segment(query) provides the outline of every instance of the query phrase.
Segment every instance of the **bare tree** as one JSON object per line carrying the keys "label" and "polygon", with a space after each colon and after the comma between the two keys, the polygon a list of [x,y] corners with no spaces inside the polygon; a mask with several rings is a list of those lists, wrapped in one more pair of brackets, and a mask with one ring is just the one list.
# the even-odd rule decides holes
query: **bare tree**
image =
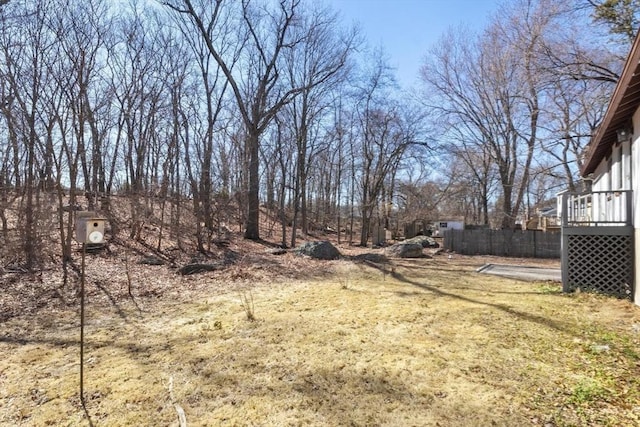
{"label": "bare tree", "polygon": [[475,46],[468,43],[470,35],[449,33],[432,52],[429,62],[422,68],[422,78],[428,85],[431,105],[439,113],[451,142],[456,144],[448,149],[469,166],[474,172],[485,207],[483,223],[488,223],[489,188],[492,170],[498,171],[502,184],[503,192],[507,193],[503,208],[505,212],[503,225],[507,227],[512,220],[512,192],[518,165],[517,157],[521,155],[520,140],[516,126],[522,122],[515,118],[520,116],[523,107],[520,103],[520,83],[515,81],[515,71],[520,58],[506,54],[494,58],[495,51],[505,48],[498,45],[497,35],[489,36],[484,46],[480,40]]}
{"label": "bare tree", "polygon": [[[191,117],[194,136],[193,145],[190,140],[185,140],[185,161],[192,194],[196,219],[196,233],[198,250],[202,252],[209,251],[213,233],[216,229],[214,225],[214,201],[212,197],[214,193],[214,157],[215,139],[221,140],[219,132],[221,117],[225,111],[225,93],[229,83],[225,78],[220,67],[215,60],[202,37],[197,33],[193,33],[192,29],[184,20],[176,19],[182,35],[191,48],[198,77],[197,89],[190,94],[193,98],[191,102],[193,113]],[[224,40],[218,40],[219,45],[225,50]],[[206,246],[203,230],[203,226],[206,231]],[[180,62],[180,57],[175,59]],[[218,145],[223,146],[219,141]]]}
{"label": "bare tree", "polygon": [[617,82],[626,56],[638,28],[638,5],[636,0],[583,0],[579,1],[569,0],[537,0],[531,4],[539,6],[554,23],[540,39],[539,62],[541,69],[561,80],[588,80],[613,85]]}
{"label": "bare tree", "polygon": [[[551,25],[552,10],[549,5],[522,2],[510,8],[506,8],[480,37],[475,45],[468,43],[468,36],[460,34],[458,39],[452,34],[441,41],[422,71],[423,79],[437,100],[431,105],[456,127],[457,140],[465,140],[463,146],[474,145],[473,153],[488,153],[500,177],[502,192],[502,228],[512,228],[521,208],[529,183],[529,174],[534,154],[538,146],[542,105],[543,100],[547,99],[548,82],[537,61],[543,35]],[[476,160],[487,158],[474,155]]]}
{"label": "bare tree", "polygon": [[157,172],[153,167],[156,163],[152,157],[153,146],[157,141],[156,131],[164,104],[163,83],[160,77],[163,66],[163,47],[158,36],[157,23],[148,18],[148,10],[134,7],[129,14],[122,17],[119,23],[121,37],[113,47],[109,63],[110,86],[119,115],[117,123],[116,138],[122,150],[120,157],[126,182],[124,189],[128,192],[131,218],[130,237],[140,240],[147,213],[145,206],[149,204],[150,188]]}
{"label": "bare tree", "polygon": [[551,136],[542,140],[542,150],[549,155],[553,163],[543,168],[543,175],[553,176],[560,174],[565,177],[565,184],[570,191],[577,191],[576,177],[582,167],[583,153],[593,132],[604,116],[609,92],[609,85],[595,84],[590,80],[578,80],[568,81],[558,80],[553,83],[551,95],[552,105],[546,115],[546,128],[551,131]]}
{"label": "bare tree", "polygon": [[[40,190],[39,182],[42,163],[39,155],[42,151],[43,143],[40,136],[43,124],[42,93],[47,90],[50,75],[47,69],[47,63],[51,58],[52,47],[51,36],[46,24],[47,18],[52,12],[52,3],[43,3],[21,7],[20,3],[13,9],[13,4],[0,10],[4,22],[2,34],[1,46],[4,65],[1,76],[7,86],[6,100],[3,110],[9,129],[9,136],[17,138],[9,143],[14,147],[14,166],[23,170],[16,169],[16,184],[22,184],[16,190],[21,192],[21,208],[25,214],[20,218],[22,250],[26,267],[31,271],[39,263],[40,241],[41,236],[38,221],[40,206],[39,202]],[[19,159],[24,157],[24,163]],[[24,147],[21,153],[20,146]]]}
{"label": "bare tree", "polygon": [[287,52],[287,62],[288,78],[292,86],[301,88],[299,95],[291,101],[287,109],[293,126],[296,146],[296,175],[293,198],[293,217],[291,245],[295,246],[299,212],[301,216],[301,227],[304,234],[308,233],[307,200],[307,185],[310,165],[320,148],[316,142],[320,141],[318,125],[331,100],[329,94],[333,87],[345,77],[349,70],[345,67],[341,73],[335,73],[328,78],[328,70],[338,64],[345,64],[347,56],[357,43],[357,33],[355,29],[343,34],[339,31],[337,15],[326,8],[314,10],[306,16],[304,25],[296,29],[307,33],[299,36],[303,40],[298,49]]}
{"label": "bare tree", "polygon": [[356,108],[358,141],[357,152],[359,172],[360,210],[362,223],[360,245],[367,246],[373,213],[377,209],[386,181],[395,173],[408,147],[417,140],[409,117],[397,101],[391,98],[389,91],[393,83],[393,77],[382,53],[376,52],[368,70],[364,74],[359,92],[359,102]]}
{"label": "bare tree", "polygon": [[229,53],[222,50],[217,40],[226,38],[231,28],[225,24],[227,13],[235,12],[230,1],[217,0],[212,4],[201,0],[196,6],[192,0],[163,2],[168,6],[185,17],[202,37],[213,57],[229,82],[246,130],[246,149],[249,157],[248,202],[245,238],[259,240],[259,172],[260,138],[278,111],[302,91],[321,84],[339,71],[347,57],[338,57],[323,64],[324,68],[313,82],[302,82],[302,86],[290,86],[282,80],[283,59],[287,52],[297,49],[307,36],[307,32],[295,29],[303,24],[303,7],[300,0],[283,0],[275,6],[268,2],[257,6],[252,2],[245,0],[240,4],[237,16],[233,16],[237,32],[235,50]]}

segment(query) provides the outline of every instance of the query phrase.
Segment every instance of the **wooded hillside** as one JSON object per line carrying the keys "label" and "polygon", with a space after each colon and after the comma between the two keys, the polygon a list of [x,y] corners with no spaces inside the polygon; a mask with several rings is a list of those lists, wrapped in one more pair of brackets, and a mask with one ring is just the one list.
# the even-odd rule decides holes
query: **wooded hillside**
{"label": "wooded hillside", "polygon": [[[425,57],[421,90],[401,91],[383,49],[369,49],[356,27],[345,26],[338,13],[320,3],[291,0],[279,2],[174,0],[120,4],[102,0],[78,2],[63,0],[26,1],[11,0],[0,3],[0,208],[2,256],[30,270],[53,259],[71,259],[74,210],[96,211],[107,218],[116,235],[123,230],[130,240],[145,241],[145,227],[157,228],[157,241],[147,243],[160,249],[166,236],[205,253],[224,230],[256,240],[266,238],[288,248],[312,230],[341,231],[351,242],[366,246],[373,223],[395,231],[414,219],[461,218],[467,223],[510,228],[563,188],[576,188],[576,174],[587,139],[600,120],[630,39],[624,29],[634,25],[632,10],[612,8],[609,2],[516,2],[500,10],[480,35],[452,29]],[[589,33],[580,30],[586,22],[593,24]]]}

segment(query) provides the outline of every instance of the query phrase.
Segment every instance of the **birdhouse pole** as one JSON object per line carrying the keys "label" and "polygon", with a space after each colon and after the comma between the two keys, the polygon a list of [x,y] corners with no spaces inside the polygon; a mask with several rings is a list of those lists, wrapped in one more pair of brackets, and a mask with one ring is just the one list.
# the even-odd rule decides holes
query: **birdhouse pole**
{"label": "birdhouse pole", "polygon": [[86,244],[84,241],[82,244],[81,273],[80,292],[80,399],[83,406],[85,406],[84,389],[84,335],[85,313],[85,268],[86,248]]}
{"label": "birdhouse pole", "polygon": [[105,219],[98,217],[95,212],[78,212],[76,216],[76,241],[82,244],[82,249],[80,287],[80,399],[83,406],[85,406],[84,383],[84,336],[85,314],[85,264],[87,244],[100,244],[104,243],[104,239]]}

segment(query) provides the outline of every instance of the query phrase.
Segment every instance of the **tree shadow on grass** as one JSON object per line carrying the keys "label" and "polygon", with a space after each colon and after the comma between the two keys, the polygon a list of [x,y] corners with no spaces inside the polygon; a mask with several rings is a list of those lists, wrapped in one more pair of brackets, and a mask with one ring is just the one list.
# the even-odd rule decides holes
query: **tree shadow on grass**
{"label": "tree shadow on grass", "polygon": [[[116,311],[119,317],[128,322],[128,318],[125,312],[123,311],[115,297],[107,290],[103,283],[99,280],[95,280],[94,285],[101,291],[105,294]],[[140,308],[137,303],[133,300],[136,307],[140,310]]]}
{"label": "tree shadow on grass", "polygon": [[554,320],[549,318],[517,310],[505,304],[493,303],[476,299],[450,292],[445,291],[435,286],[409,279],[400,273],[394,272],[391,275],[397,280],[420,288],[429,291],[438,296],[456,299],[470,303],[494,308],[505,313],[513,315],[523,320],[536,323],[543,326],[552,328],[557,331],[573,335],[573,333],[560,322]]}
{"label": "tree shadow on grass", "polygon": [[[378,270],[384,274],[390,274],[393,278],[404,277],[399,281],[407,282],[408,280],[401,274],[396,272],[397,267],[413,270],[428,270],[432,272],[438,272],[452,278],[457,278],[460,272],[447,268],[443,268],[433,265],[423,265],[408,263],[403,263],[387,259],[382,263],[371,262],[365,259],[361,263]],[[538,291],[500,291],[477,288],[466,286],[453,286],[447,288],[451,289],[466,290],[495,294],[516,295],[540,295],[544,293],[551,294],[562,294],[561,286],[558,282],[552,281],[520,281],[523,283],[528,283],[533,286],[542,284],[558,287],[558,290],[542,292]],[[408,296],[415,295],[418,293],[396,292],[401,296]],[[428,289],[418,284],[422,289],[431,290],[436,287],[427,285]],[[520,280],[516,278],[501,277],[504,279]],[[415,285],[419,282],[412,282],[410,283]]]}

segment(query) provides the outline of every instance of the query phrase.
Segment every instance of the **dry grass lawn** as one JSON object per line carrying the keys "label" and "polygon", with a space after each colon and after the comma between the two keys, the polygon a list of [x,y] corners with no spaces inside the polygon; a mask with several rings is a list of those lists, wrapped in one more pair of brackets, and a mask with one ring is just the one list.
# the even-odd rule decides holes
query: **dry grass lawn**
{"label": "dry grass lawn", "polygon": [[[12,318],[3,322],[0,334],[0,425],[179,426],[178,410],[183,409],[188,426],[285,426],[289,425],[372,426],[487,426],[640,425],[640,309],[627,302],[589,294],[563,295],[557,283],[529,283],[475,273],[476,260],[438,258],[401,261],[381,265],[343,260],[323,263],[324,275],[310,279],[265,276],[261,280],[218,279],[215,272],[170,284],[178,289],[161,297],[135,294],[137,299],[116,299],[114,305],[88,298],[85,367],[86,413],[79,400],[79,322],[76,308],[58,308]],[[146,267],[135,275],[135,283],[156,279],[164,267]],[[122,286],[105,278],[103,282],[88,280],[89,292],[98,285],[106,288]],[[179,286],[189,287],[189,280],[201,281],[197,289],[179,293]]]}

